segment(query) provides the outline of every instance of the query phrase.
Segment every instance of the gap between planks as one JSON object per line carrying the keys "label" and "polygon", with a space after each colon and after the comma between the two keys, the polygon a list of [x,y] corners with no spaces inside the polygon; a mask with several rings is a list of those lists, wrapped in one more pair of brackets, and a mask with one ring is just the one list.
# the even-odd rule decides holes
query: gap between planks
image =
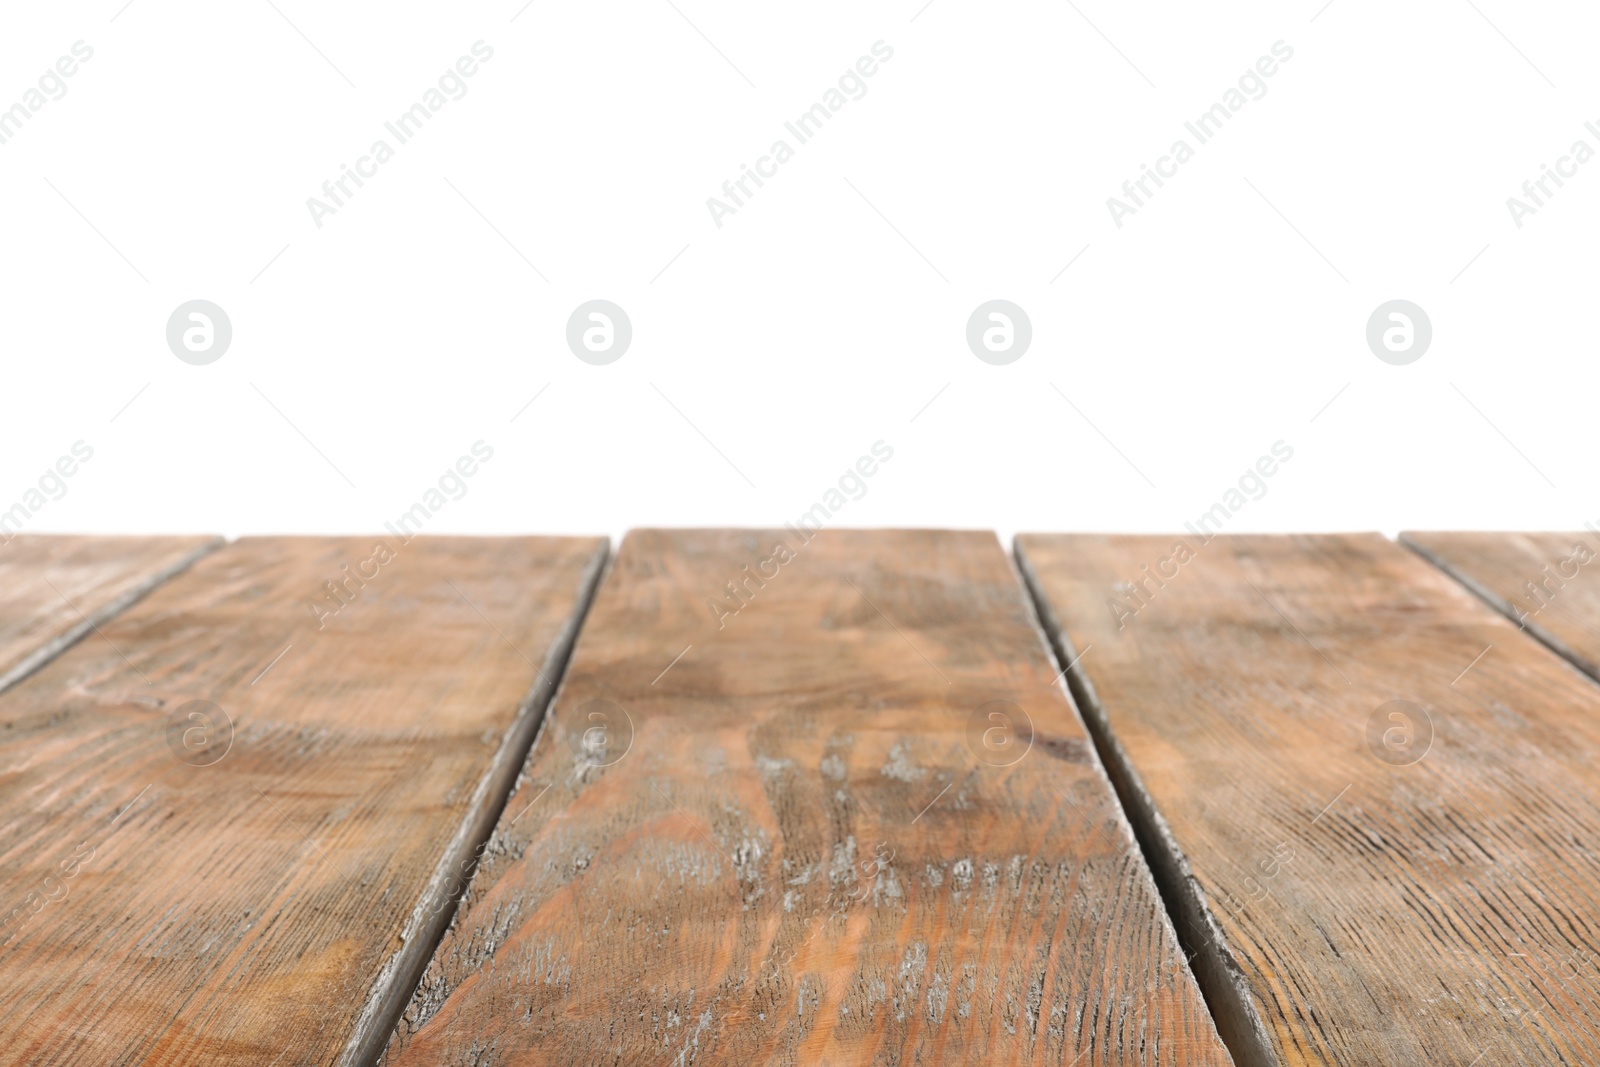
{"label": "gap between planks", "polygon": [[1520,616],[1509,600],[1492,589],[1486,582],[1417,539],[1417,535],[1405,530],[1398,535],[1397,542],[1443,573],[1481,601],[1516,625],[1520,631],[1534,639],[1596,684],[1600,684],[1600,668],[1539,622]]}
{"label": "gap between planks", "polygon": [[[581,577],[578,601],[549,650],[492,761],[475,789],[469,818],[458,829],[405,926],[402,947],[389,958],[375,979],[336,1067],[369,1067],[377,1063],[454,918],[461,899],[466,895],[477,872],[475,861],[497,825],[544,723],[550,705],[564,683],[572,652],[600,585],[615,558],[607,538]],[[442,891],[450,904],[430,915],[427,907]],[[470,871],[457,893],[448,892],[457,871]]]}
{"label": "gap between planks", "polygon": [[[1162,623],[1106,654],[1124,620],[1099,611],[1102,585],[1136,564],[1157,538],[1024,535],[1016,546],[1064,658],[1092,638],[1097,653],[1071,682],[1174,912],[1187,913],[1203,990],[1238,1062],[1299,1063],[1480,1062],[1491,1048],[1506,1062],[1600,1062],[1591,1019],[1600,994],[1591,973],[1570,985],[1529,971],[1546,948],[1585,959],[1593,942],[1594,854],[1562,845],[1594,837],[1593,753],[1600,750],[1594,684],[1566,662],[1511,636],[1514,627],[1449,576],[1391,540],[1370,534],[1276,539],[1266,536],[1228,538],[1217,574],[1182,586]],[[1260,910],[1238,901],[1238,849],[1257,827],[1289,833],[1301,810],[1321,825],[1318,866],[1248,899],[1271,901]],[[1423,778],[1395,776],[1368,759],[1399,768],[1420,761],[1387,759],[1371,729],[1388,697],[1408,695],[1441,718],[1443,741]],[[1440,553],[1503,594],[1515,588],[1534,538],[1522,537],[1511,554],[1490,535],[1481,543],[1430,542]],[[1597,604],[1590,587],[1549,617],[1550,628],[1578,648],[1595,648]],[[1244,592],[1254,569],[1310,611],[1311,642],[1269,602]],[[1355,692],[1326,675],[1322,637],[1361,685]],[[1285,787],[1311,778],[1327,788],[1284,805]],[[1255,1006],[1262,1029],[1228,1010]],[[1288,639],[1281,649],[1258,639],[1263,629]],[[1228,941],[1213,944],[1207,928],[1225,930]]]}
{"label": "gap between planks", "polygon": [[1084,655],[1070,646],[1066,627],[1058,619],[1027,557],[1013,538],[1012,555],[1047,643],[1066,678],[1066,683],[1129,822],[1199,988],[1216,1030],[1238,1067],[1280,1067],[1255,1001],[1180,847],[1140,779],[1138,773],[1110,730],[1108,719],[1089,678],[1079,665]]}
{"label": "gap between planks", "polygon": [[107,623],[165,583],[190,568],[194,563],[224,546],[227,542],[221,537],[216,537],[164,567],[154,571],[122,594],[85,615],[69,600],[68,605],[81,618],[78,623],[45,642],[0,677],[0,695],[12,688],[37,672],[103,624]]}
{"label": "gap between planks", "polygon": [[[809,569],[763,594],[764,623],[728,629],[725,663],[709,662],[700,643],[666,677],[650,675],[682,646],[684,621],[702,619],[694,592],[766,531],[633,531],[622,545],[531,756],[525,793],[563,797],[568,818],[531,817],[505,849],[513,858],[479,873],[387,1054],[389,1064],[564,1062],[660,1062],[695,1048],[700,1062],[808,1062],[865,1062],[871,1049],[925,1062],[989,1062],[973,1051],[994,1048],[996,1061],[1230,1063],[1181,955],[1174,929],[1056,672],[1047,640],[1012,561],[991,534],[932,531],[828,531],[797,565]],[[1063,1027],[1086,1044],[1056,1060],[1039,1023],[1039,1046],[1006,1023],[993,985],[972,1000],[977,1013],[912,1010],[844,1015],[839,1008],[864,1004],[876,979],[910,966],[918,1005],[940,959],[1015,985],[1014,1006],[1028,995],[1018,958],[1038,955],[1047,998],[1059,998]],[[1018,683],[1053,698],[1034,713],[1054,759],[984,780],[960,749],[962,718],[946,688],[953,682],[967,696]],[[911,917],[873,923],[869,903],[836,929],[813,923],[834,906],[837,887],[808,877],[838,862],[834,845],[859,840],[894,846],[905,882]],[[1030,855],[1045,887],[1070,868],[1076,891],[1019,896],[1017,920],[947,910],[935,869],[969,855],[980,870],[996,855]],[[584,724],[574,709],[597,695],[649,704],[636,721],[641,745],[629,774],[566,770],[564,754]],[[740,876],[740,887],[812,884],[791,902],[761,891],[742,909],[696,877],[664,895],[637,881],[637,865],[675,859],[680,844],[761,871]],[[950,814],[952,791],[879,766],[918,753],[917,773],[963,767],[966,817]],[[1095,954],[1090,945],[1122,917],[1143,919],[1124,956]],[[707,1013],[692,1038],[656,1009],[659,995]],[[850,586],[865,568],[894,596],[862,598]],[[1057,785],[1065,774],[1073,785],[1092,785],[1093,816]],[[563,973],[554,984],[526,970],[530,950]],[[520,793],[506,805],[509,832],[532,804]],[[879,727],[864,730],[865,717],[889,703],[899,710]],[[942,633],[939,652],[908,636]],[[913,966],[908,934],[927,952]],[[788,1025],[802,1003],[807,1030]],[[761,841],[759,851],[731,851],[741,841]],[[985,655],[951,655],[976,643]]]}

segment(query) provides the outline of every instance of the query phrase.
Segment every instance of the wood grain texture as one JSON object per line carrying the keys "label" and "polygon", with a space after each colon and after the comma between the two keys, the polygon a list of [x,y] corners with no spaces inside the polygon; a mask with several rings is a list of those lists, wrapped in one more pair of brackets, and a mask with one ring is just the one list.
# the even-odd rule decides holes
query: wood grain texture
{"label": "wood grain texture", "polygon": [[1600,547],[1600,538],[1590,533],[1537,533],[1402,532],[1401,541],[1447,572],[1466,587],[1593,678],[1600,679]]}
{"label": "wood grain texture", "polygon": [[[1600,690],[1414,554],[1376,535],[1308,537],[1222,537],[1175,552],[1172,537],[1025,536],[1018,541],[1019,557],[1065,656],[1082,656],[1072,671],[1081,706],[1098,731],[1166,893],[1177,900],[1181,930],[1234,1056],[1242,1064],[1591,1064],[1600,1062]],[[1395,720],[1397,698],[1422,708]]]}
{"label": "wood grain texture", "polygon": [[[386,1054],[387,1067],[630,1064],[1229,1064],[1112,790],[1062,685],[1013,569],[991,533],[828,531],[803,542],[790,532],[632,531],[625,540],[578,644],[570,670],[469,891]],[[977,710],[994,700],[1014,702],[1013,729]]]}
{"label": "wood grain texture", "polygon": [[0,693],[12,685],[221,542],[215,537],[118,537],[114,536],[18,535],[0,543]]}
{"label": "wood grain texture", "polygon": [[[488,830],[519,766],[555,678],[604,558],[604,542],[588,539],[417,538],[377,562],[371,539],[247,539],[212,554],[102,627],[105,639],[79,643],[0,698],[0,1065],[307,1065],[369,1063],[379,1052],[460,890],[459,869]],[[336,615],[323,584],[357,572]],[[187,719],[191,699],[216,702],[210,723]]]}

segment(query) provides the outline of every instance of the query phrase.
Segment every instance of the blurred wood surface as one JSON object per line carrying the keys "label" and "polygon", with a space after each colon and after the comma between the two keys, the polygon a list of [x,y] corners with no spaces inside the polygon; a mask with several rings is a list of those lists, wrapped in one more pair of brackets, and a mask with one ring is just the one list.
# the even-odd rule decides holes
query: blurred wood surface
{"label": "blurred wood surface", "polygon": [[788,531],[635,531],[628,536],[587,623],[561,691],[464,903],[387,1051],[388,1067],[631,1064],[1229,1064],[1131,833],[1050,656],[1010,562],[991,533],[827,531],[804,543]]}
{"label": "blurred wood surface", "polygon": [[[594,539],[422,538],[394,546],[380,562],[373,538],[241,540],[203,558],[0,697],[0,1063],[44,1067],[88,1065],[290,1065],[370,1063],[380,1050],[464,882],[462,871],[511,786],[606,553]],[[143,548],[123,567],[130,575],[153,570]]]}
{"label": "blurred wood surface", "polygon": [[0,542],[0,693],[170,577],[221,543],[220,539],[205,537],[141,537],[22,535]]}
{"label": "blurred wood surface", "polygon": [[23,535],[0,544],[0,976],[0,1065],[511,1067],[538,1064],[1281,1064],[1600,1064],[1600,690],[1591,677],[1600,658],[1600,539],[1586,534],[1450,534],[1186,537],[1041,535],[1018,539],[1020,575],[988,532],[635,530],[601,582],[606,542],[580,538],[120,538]]}
{"label": "blurred wood surface", "polygon": [[1589,533],[1466,533],[1410,532],[1400,534],[1403,541],[1590,676],[1600,679],[1600,547],[1600,537]]}
{"label": "blurred wood surface", "polygon": [[1019,555],[1065,658],[1081,656],[1072,672],[1085,712],[1116,755],[1111,765],[1165,888],[1177,902],[1180,928],[1224,1035],[1242,1065],[1600,1064],[1600,689],[1416,555],[1376,535],[1195,538],[1038,535],[1019,538]]}

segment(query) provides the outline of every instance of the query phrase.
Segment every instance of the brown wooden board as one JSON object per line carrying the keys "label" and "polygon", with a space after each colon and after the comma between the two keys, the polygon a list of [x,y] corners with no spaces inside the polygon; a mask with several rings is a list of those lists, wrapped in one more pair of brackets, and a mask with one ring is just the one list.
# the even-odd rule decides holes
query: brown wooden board
{"label": "brown wooden board", "polygon": [[1600,680],[1600,546],[1600,537],[1590,533],[1476,533],[1402,532],[1401,540],[1589,675]]}
{"label": "brown wooden board", "polygon": [[828,531],[805,538],[792,531],[634,531],[627,536],[583,633],[564,683],[458,915],[387,1050],[388,1066],[656,1064],[1229,1064],[1139,852],[1006,556],[991,533]]}
{"label": "brown wooden board", "polygon": [[0,541],[0,692],[6,689],[220,543],[215,537],[120,537],[23,534]]}
{"label": "brown wooden board", "polygon": [[1600,1053],[1600,689],[1415,555],[1376,535],[1301,537],[1025,536],[1018,553],[1063,657],[1077,658],[1072,679],[1168,897],[1223,1035],[1244,1067],[1260,1064],[1595,1064]]}
{"label": "brown wooden board", "polygon": [[420,538],[377,551],[373,539],[245,539],[208,556],[25,680],[0,699],[0,1065],[305,1065],[370,1063],[382,1047],[461,891],[460,871],[489,828],[524,756],[605,556],[603,540]]}

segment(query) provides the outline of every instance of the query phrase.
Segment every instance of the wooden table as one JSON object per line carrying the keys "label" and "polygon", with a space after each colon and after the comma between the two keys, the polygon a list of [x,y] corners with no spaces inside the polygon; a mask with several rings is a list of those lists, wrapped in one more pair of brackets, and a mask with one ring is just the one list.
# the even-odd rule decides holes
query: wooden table
{"label": "wooden table", "polygon": [[1600,538],[1585,534],[1268,537],[1022,536],[1014,560],[988,532],[635,530],[611,557],[603,540],[574,538],[118,538],[22,536],[0,545],[0,1026],[0,1064],[70,1065],[965,1064],[1600,1064]]}
{"label": "wooden table", "polygon": [[[1042,536],[1020,538],[1019,554],[1061,655],[1076,657],[1074,687],[1150,855],[1223,1036],[1241,1064],[1587,1064],[1600,1062],[1600,688],[1420,556],[1376,535],[1214,538]],[[1463,547],[1457,559],[1462,570],[1487,572],[1491,558]]]}

